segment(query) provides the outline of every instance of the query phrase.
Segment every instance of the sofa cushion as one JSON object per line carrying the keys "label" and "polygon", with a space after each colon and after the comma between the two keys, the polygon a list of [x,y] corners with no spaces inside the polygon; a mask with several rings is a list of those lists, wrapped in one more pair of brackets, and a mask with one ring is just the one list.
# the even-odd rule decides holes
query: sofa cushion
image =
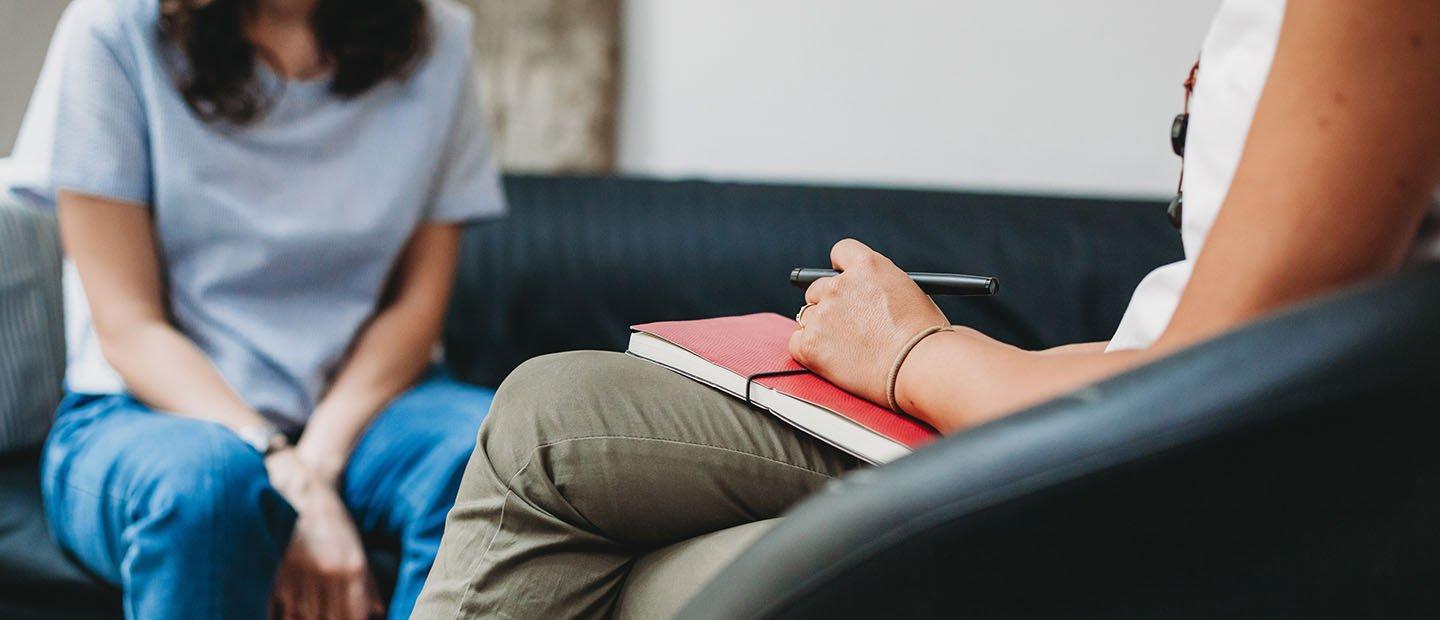
{"label": "sofa cushion", "polygon": [[90,576],[69,559],[55,543],[43,515],[37,450],[26,450],[0,456],[0,618],[21,620],[33,618],[102,619],[120,619],[119,590]]}
{"label": "sofa cushion", "polygon": [[0,191],[0,453],[34,446],[43,441],[59,398],[64,364],[64,341],[60,277],[61,259],[55,222],[52,217],[8,202]]}
{"label": "sofa cushion", "polygon": [[670,618],[704,585],[725,566],[781,520],[771,519],[741,525],[701,536],[669,546],[649,554],[637,561],[631,571],[616,606],[613,618],[621,619]]}

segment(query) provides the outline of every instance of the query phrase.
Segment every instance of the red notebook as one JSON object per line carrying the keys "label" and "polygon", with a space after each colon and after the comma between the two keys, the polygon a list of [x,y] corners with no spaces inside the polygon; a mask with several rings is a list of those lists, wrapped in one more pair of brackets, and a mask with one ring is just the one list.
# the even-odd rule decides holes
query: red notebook
{"label": "red notebook", "polygon": [[810,372],[790,357],[787,341],[796,328],[794,320],[768,313],[700,320],[650,323],[634,326],[627,353],[655,363],[753,404],[803,431],[871,463],[883,463],[905,455],[939,435],[932,427],[908,415],[897,413],[849,393]]}

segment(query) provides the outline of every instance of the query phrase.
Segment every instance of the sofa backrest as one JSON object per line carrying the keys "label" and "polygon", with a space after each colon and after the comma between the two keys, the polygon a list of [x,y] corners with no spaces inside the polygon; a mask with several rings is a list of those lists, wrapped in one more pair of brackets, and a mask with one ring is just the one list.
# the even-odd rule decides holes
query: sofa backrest
{"label": "sofa backrest", "polygon": [[[1160,205],[1141,202],[931,191],[650,180],[631,178],[508,175],[504,182],[512,211],[507,218],[468,229],[445,341],[451,365],[463,379],[495,386],[513,367],[535,355],[584,348],[623,350],[631,323],[769,311],[793,314],[804,299],[785,279],[792,266],[828,266],[828,247],[847,235],[865,241],[909,270],[970,272],[1000,277],[1000,295],[986,299],[937,298],[949,317],[1013,344],[1032,348],[1109,338],[1139,280],[1154,267],[1180,258],[1179,236],[1169,227]],[[56,228],[52,217],[8,203],[0,205],[0,416],[0,450],[42,440],[59,393],[64,354]]]}
{"label": "sofa backrest", "polygon": [[6,192],[0,190],[0,453],[33,447],[44,440],[60,395],[65,353],[60,280],[61,260],[55,223],[51,216],[10,203]]}
{"label": "sofa backrest", "polygon": [[948,317],[1019,346],[1034,348],[1110,338],[1138,281],[1154,267],[1181,258],[1180,238],[1167,222],[1162,204],[1120,200],[1090,200],[952,192],[601,178],[512,175],[505,180],[511,216],[468,230],[445,345],[454,370],[466,380],[495,386],[516,364],[541,353],[584,348],[624,350],[630,324],[770,311],[794,316],[804,296],[786,281],[791,267],[829,266],[828,249],[847,235],[863,240],[911,271],[962,271],[1000,277],[1000,292],[993,298],[937,298]]}

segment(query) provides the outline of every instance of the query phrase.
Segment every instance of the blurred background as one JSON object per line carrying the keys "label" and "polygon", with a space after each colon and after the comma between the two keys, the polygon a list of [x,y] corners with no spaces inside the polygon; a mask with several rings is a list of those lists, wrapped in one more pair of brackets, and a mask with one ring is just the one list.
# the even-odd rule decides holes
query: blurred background
{"label": "blurred background", "polygon": [[[601,173],[883,186],[897,186],[1159,199],[1173,193],[1177,164],[1168,146],[1168,123],[1181,106],[1181,84],[1219,0],[1156,2],[1152,0],[888,0],[461,0],[475,11],[483,93],[506,168],[512,171]],[[0,158],[9,153],[54,24],[66,0],[0,0]]]}

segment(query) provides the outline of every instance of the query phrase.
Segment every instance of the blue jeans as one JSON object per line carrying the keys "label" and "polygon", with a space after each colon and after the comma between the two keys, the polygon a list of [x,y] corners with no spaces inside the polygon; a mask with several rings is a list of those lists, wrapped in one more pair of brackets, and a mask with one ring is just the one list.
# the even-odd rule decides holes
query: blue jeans
{"label": "blue jeans", "polygon": [[[273,580],[297,514],[269,483],[261,456],[219,424],[157,413],[129,396],[70,394],[61,405],[45,448],[42,482],[48,520],[61,546],[98,576],[122,587],[125,616],[132,619],[209,618],[266,619]],[[378,415],[353,451],[342,482],[341,495],[365,541],[381,541],[400,550],[399,570],[388,617],[407,619],[436,555],[445,521],[494,391],[461,383],[436,372],[394,400]]]}

